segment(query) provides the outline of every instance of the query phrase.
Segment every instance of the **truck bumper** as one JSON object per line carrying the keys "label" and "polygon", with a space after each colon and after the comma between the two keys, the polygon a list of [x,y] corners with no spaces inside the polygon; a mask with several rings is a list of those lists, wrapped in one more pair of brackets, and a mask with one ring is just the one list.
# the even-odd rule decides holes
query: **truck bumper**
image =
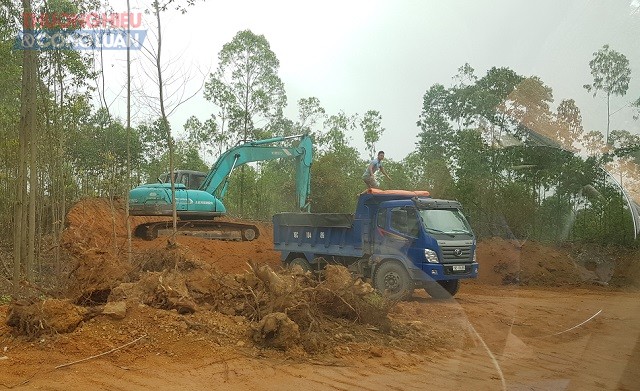
{"label": "truck bumper", "polygon": [[423,282],[428,282],[432,281],[458,279],[476,278],[478,275],[478,265],[477,261],[472,263],[450,264],[429,264],[425,263],[420,265],[420,268],[409,268],[409,273],[414,281]]}

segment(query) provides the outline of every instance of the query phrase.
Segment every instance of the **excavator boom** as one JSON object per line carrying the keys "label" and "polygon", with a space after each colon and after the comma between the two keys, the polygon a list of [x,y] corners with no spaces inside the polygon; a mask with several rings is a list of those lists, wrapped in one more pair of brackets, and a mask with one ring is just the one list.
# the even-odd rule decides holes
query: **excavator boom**
{"label": "excavator boom", "polygon": [[[295,158],[297,167],[296,178],[296,189],[299,209],[308,211],[308,201],[310,190],[310,168],[312,160],[312,141],[308,135],[299,136],[279,137],[245,143],[232,148],[223,153],[216,162],[199,189],[215,195],[221,202],[226,194],[229,175],[238,166],[251,162]],[[293,138],[301,138],[297,147],[281,147],[269,145],[274,143],[284,141]]]}

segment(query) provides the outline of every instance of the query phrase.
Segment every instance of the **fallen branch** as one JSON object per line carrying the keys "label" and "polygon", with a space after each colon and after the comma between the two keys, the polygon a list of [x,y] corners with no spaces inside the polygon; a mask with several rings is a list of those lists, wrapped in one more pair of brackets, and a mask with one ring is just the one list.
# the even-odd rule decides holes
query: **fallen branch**
{"label": "fallen branch", "polygon": [[64,364],[59,365],[54,368],[55,369],[66,367],[80,363],[109,354],[128,346],[133,344],[146,337],[147,335],[145,334],[141,336],[132,341],[121,346],[117,347],[105,352],[79,360],[72,362]]}

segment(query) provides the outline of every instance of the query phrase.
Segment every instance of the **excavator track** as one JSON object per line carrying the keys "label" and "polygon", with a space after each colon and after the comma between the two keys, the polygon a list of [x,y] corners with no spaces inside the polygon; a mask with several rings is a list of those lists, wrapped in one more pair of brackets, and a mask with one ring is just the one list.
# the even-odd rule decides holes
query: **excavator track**
{"label": "excavator track", "polygon": [[[218,240],[241,241],[250,241],[259,238],[259,230],[256,225],[226,222],[219,222],[208,220],[187,220],[187,221],[177,221],[177,234],[179,235],[200,237],[208,239]],[[134,236],[147,240],[152,240],[160,236],[170,236],[172,233],[173,221],[163,221],[138,225],[134,231]]]}

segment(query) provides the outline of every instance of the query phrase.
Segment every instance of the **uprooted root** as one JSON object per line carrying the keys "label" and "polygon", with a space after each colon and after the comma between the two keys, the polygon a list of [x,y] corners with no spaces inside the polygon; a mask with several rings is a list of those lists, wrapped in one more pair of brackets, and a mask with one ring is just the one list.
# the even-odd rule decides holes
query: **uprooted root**
{"label": "uprooted root", "polygon": [[[261,266],[251,265],[254,273],[264,284],[264,290],[260,292],[260,302],[264,304],[260,311],[262,318],[254,336],[254,340],[263,342],[265,346],[287,348],[287,344],[282,343],[279,330],[289,330],[284,325],[288,324],[284,317],[297,325],[302,332],[312,333],[322,329],[321,324],[335,318],[349,320],[354,322],[373,325],[382,328],[388,328],[389,322],[387,315],[392,304],[373,291],[372,287],[358,279],[354,280],[347,269],[341,266],[327,266],[325,280],[321,282],[316,281],[300,269],[294,270],[289,274],[277,274],[265,265]],[[263,324],[268,316],[270,320],[265,324],[274,326],[268,328],[269,332],[265,333]],[[277,321],[270,319],[274,314],[278,314]]]}
{"label": "uprooted root", "polygon": [[82,321],[91,315],[87,309],[75,305],[67,300],[52,299],[41,301],[19,301],[13,302],[10,306],[8,316],[6,320],[7,325],[12,326],[17,333],[31,337],[37,337],[43,334],[66,333],[72,332]]}
{"label": "uprooted root", "polygon": [[276,312],[269,314],[262,319],[255,328],[253,336],[254,341],[264,346],[285,350],[287,350],[297,345],[300,339],[299,326],[285,314],[281,312]]}
{"label": "uprooted root", "polygon": [[[373,291],[372,287],[359,279],[354,280],[348,270],[341,266],[327,266],[323,280],[319,281],[298,267],[290,271],[275,272],[268,266],[251,264],[248,273],[236,275],[219,272],[214,268],[176,250],[146,254],[130,266],[128,275],[119,275],[106,284],[104,279],[95,278],[90,286],[83,286],[85,292],[92,293],[90,302],[55,300],[13,304],[7,323],[22,335],[35,336],[45,333],[64,333],[73,331],[81,322],[97,311],[95,304],[120,303],[125,309],[119,313],[120,318],[126,316],[126,309],[142,304],[158,309],[187,314],[203,311],[214,311],[225,315],[245,318],[246,325],[251,325],[253,340],[257,345],[284,350],[299,347],[310,353],[323,351],[328,341],[335,338],[336,326],[352,324],[370,325],[374,330],[389,330],[388,313],[392,304]],[[82,270],[93,269],[95,277],[99,275],[97,268],[101,264],[95,264]],[[73,302],[90,306],[85,307],[74,305]]]}

